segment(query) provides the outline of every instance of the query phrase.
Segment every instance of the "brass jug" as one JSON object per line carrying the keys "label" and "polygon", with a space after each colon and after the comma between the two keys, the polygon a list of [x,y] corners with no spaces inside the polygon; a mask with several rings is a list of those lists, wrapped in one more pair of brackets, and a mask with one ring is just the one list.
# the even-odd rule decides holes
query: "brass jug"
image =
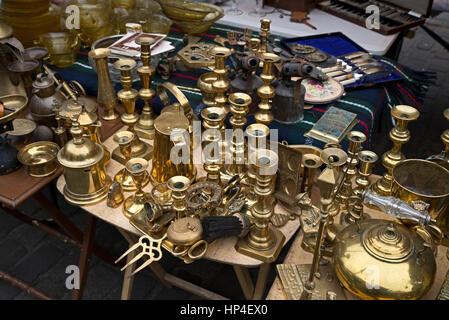
{"label": "brass jug", "polygon": [[38,124],[44,125],[55,128],[56,124],[54,108],[59,106],[66,100],[63,94],[56,90],[54,81],[43,73],[37,74],[36,80],[32,84],[33,90],[29,105],[31,116]]}
{"label": "brass jug", "polygon": [[[151,173],[151,180],[153,185],[166,182],[173,176],[184,176],[193,181],[196,176],[196,170],[193,164],[193,150],[192,137],[189,133],[189,121],[185,115],[181,107],[171,108],[174,106],[167,106],[162,111],[160,115],[155,119],[154,125],[155,127],[154,148]],[[181,150],[189,152],[189,159],[188,163],[180,163],[176,164],[172,162],[172,154],[176,150]],[[164,111],[167,107],[170,111]]]}
{"label": "brass jug", "polygon": [[75,118],[73,118],[71,132],[73,138],[58,152],[57,159],[64,168],[64,176],[66,184],[63,190],[64,197],[70,203],[76,205],[88,205],[96,203],[104,199],[107,195],[109,187],[111,183],[111,178],[106,174],[104,162],[104,150],[100,145],[90,140],[83,136],[83,130]]}

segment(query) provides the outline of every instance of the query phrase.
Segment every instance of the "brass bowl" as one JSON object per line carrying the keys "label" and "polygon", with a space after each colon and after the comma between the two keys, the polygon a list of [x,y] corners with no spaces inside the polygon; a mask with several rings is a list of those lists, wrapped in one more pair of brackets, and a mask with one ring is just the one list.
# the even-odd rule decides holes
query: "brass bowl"
{"label": "brass bowl", "polygon": [[168,1],[158,1],[165,15],[172,20],[194,22],[201,22],[206,18],[208,14],[216,12],[216,6],[205,3],[200,3],[187,1],[173,0]]}
{"label": "brass bowl", "polygon": [[393,169],[392,172],[393,181],[392,188],[392,196],[400,199],[404,201],[418,209],[422,208],[427,210],[432,218],[436,220],[438,225],[446,236],[449,237],[449,171],[443,167],[433,162],[420,159],[410,159],[399,162]]}
{"label": "brass bowl", "polygon": [[0,118],[0,124],[5,123],[17,117],[17,116],[28,103],[28,98],[24,95],[8,95],[6,96],[0,97],[0,101],[2,101],[4,105],[10,108],[14,109],[14,111],[5,110],[5,112],[4,116]]}
{"label": "brass bowl", "polygon": [[27,172],[30,176],[37,177],[43,177],[48,176],[55,172],[58,167],[58,162],[56,158],[57,154],[59,150],[59,146],[55,143],[47,141],[41,141],[33,143],[27,145],[20,150],[17,156],[18,160],[27,168]]}
{"label": "brass bowl", "polygon": [[203,20],[197,21],[190,21],[185,19],[181,19],[171,18],[174,23],[180,28],[183,33],[188,34],[201,34],[206,32],[209,30],[213,23],[220,19],[224,16],[224,10],[221,8],[210,4],[206,4],[215,10],[206,16]]}

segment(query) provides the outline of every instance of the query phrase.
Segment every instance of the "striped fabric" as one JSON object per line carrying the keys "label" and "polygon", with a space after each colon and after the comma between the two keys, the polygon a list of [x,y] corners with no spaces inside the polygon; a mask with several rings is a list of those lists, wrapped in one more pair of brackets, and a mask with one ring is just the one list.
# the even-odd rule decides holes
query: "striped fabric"
{"label": "striped fabric", "polygon": [[[389,112],[388,100],[385,97],[387,91],[380,87],[353,90],[349,92],[342,98],[331,105],[357,114],[359,122],[354,129],[364,132],[368,137],[365,148],[371,148],[372,136],[379,124],[382,114],[385,110]],[[310,110],[305,110],[304,119],[300,122],[290,125],[281,124],[274,121],[270,127],[279,129],[279,139],[287,141],[290,144],[312,144],[319,147],[324,146],[321,142],[314,140],[304,138],[304,133],[311,129],[313,125],[326,111],[330,105],[319,105]],[[65,69],[58,69],[52,66],[53,70],[59,71],[65,80],[77,80],[84,86],[88,94],[96,97],[97,91],[97,76],[88,63],[87,52],[79,52],[78,59],[74,65]],[[187,72],[174,71],[169,81],[175,84],[190,87],[196,87],[198,77],[203,73],[208,72],[208,69],[197,69]],[[231,31],[244,32],[240,29],[220,24],[214,24],[208,33],[201,35],[202,41],[212,43],[216,35],[220,35],[226,38],[226,32]],[[178,28],[172,27],[168,35],[167,40],[172,42],[174,46],[182,46],[182,39],[184,35]],[[190,102],[193,109],[201,102],[201,93],[186,90],[182,90]],[[153,102],[153,107],[156,112],[159,112],[162,106],[160,100],[156,97]],[[157,75],[153,77],[153,87],[164,81]],[[140,82],[134,82],[134,88],[140,89]],[[250,116],[248,119],[248,124],[254,123],[254,118]],[[137,106],[139,108],[143,105],[142,101],[138,101]],[[347,146],[347,138],[342,144],[345,149]],[[116,90],[120,89],[120,85],[116,84]]]}

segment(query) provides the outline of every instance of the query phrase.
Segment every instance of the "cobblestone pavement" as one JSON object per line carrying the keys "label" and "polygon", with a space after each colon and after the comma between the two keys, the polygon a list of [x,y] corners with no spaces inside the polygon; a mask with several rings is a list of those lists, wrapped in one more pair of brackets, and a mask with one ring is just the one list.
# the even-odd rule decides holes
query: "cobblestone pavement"
{"label": "cobblestone pavement", "polygon": [[[57,299],[70,299],[71,293],[65,286],[66,275],[65,270],[68,265],[77,265],[79,257],[80,250],[33,227],[22,224],[14,218],[0,210],[0,268],[28,282]],[[407,157],[425,157],[439,152],[442,148],[440,136],[444,129],[449,128],[449,124],[443,119],[442,111],[449,106],[449,53],[419,28],[413,39],[405,39],[399,62],[416,69],[434,71],[438,73],[438,83],[429,90],[420,119],[410,125],[412,140],[403,148]],[[244,299],[240,289],[232,267],[208,261],[199,261],[187,266],[179,260],[167,254],[161,261],[164,268],[171,273],[221,294],[236,299]],[[109,265],[93,256],[90,265],[90,269],[84,299],[119,299],[123,275],[118,268]],[[200,298],[177,288],[167,288],[160,283],[148,268],[139,273],[136,277],[132,294],[132,299],[198,299]],[[99,220],[95,241],[114,257],[120,256],[127,248],[127,243],[115,228]],[[86,212],[65,202],[62,196],[58,194],[58,203],[61,209],[80,229],[84,230]],[[449,42],[449,12],[428,21],[427,25]],[[0,281],[0,299],[34,299],[34,297],[16,288],[5,281]],[[23,212],[34,218],[49,218],[46,214],[33,200],[29,200],[18,208]],[[376,137],[375,152],[381,155],[390,145],[386,133],[381,133]],[[273,270],[269,277],[269,283],[273,281],[275,274]],[[256,270],[250,270],[254,280],[257,275]],[[283,259],[286,252],[285,247],[278,261]],[[49,187],[43,191],[49,194]]]}

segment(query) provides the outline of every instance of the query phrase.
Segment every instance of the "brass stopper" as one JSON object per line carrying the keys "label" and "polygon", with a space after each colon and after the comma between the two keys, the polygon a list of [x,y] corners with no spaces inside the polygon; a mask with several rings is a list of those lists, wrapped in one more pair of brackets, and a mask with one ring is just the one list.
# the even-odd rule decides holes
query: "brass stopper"
{"label": "brass stopper", "polygon": [[187,177],[181,176],[174,176],[167,181],[167,187],[171,190],[172,194],[173,204],[173,208],[176,212],[176,219],[180,219],[188,215],[186,213],[187,208],[185,202],[186,192],[190,185],[190,181]]}
{"label": "brass stopper", "polygon": [[379,195],[390,196],[392,191],[392,168],[401,161],[405,159],[405,157],[401,151],[402,145],[406,143],[410,140],[410,132],[407,128],[409,122],[418,119],[419,115],[419,111],[411,106],[401,105],[397,105],[392,108],[391,115],[396,121],[396,125],[390,132],[389,136],[393,143],[393,148],[382,155],[382,163],[386,170],[385,174],[376,183],[372,185],[372,191]]}
{"label": "brass stopper", "polygon": [[263,70],[260,76],[264,83],[261,87],[258,88],[257,92],[261,100],[258,106],[259,110],[255,115],[256,122],[264,124],[268,126],[272,121],[274,117],[270,111],[272,107],[269,101],[275,96],[275,92],[274,88],[270,86],[271,83],[275,77],[273,71],[273,64],[278,62],[280,59],[280,57],[274,54],[270,53],[263,53],[260,57],[263,63]]}

